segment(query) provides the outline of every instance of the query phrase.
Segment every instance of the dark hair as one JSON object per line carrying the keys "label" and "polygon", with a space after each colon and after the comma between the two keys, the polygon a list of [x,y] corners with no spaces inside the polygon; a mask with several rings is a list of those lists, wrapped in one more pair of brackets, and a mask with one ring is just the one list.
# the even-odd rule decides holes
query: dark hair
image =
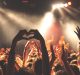
{"label": "dark hair", "polygon": [[56,72],[63,69],[63,67],[59,64],[57,64],[54,69],[55,73]]}
{"label": "dark hair", "polygon": [[34,75],[33,71],[25,68],[23,68],[19,69],[19,71],[15,74],[18,75]]}

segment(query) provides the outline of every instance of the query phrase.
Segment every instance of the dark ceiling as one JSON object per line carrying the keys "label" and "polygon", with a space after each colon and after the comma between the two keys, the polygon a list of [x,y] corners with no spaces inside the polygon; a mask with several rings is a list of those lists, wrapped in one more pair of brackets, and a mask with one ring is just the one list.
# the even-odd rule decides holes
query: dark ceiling
{"label": "dark ceiling", "polygon": [[41,12],[45,10],[48,10],[50,6],[51,2],[51,0],[3,0],[5,1],[2,0],[2,4],[0,5],[5,6],[9,8],[16,10],[27,11],[32,12],[33,11],[40,12],[41,10]]}
{"label": "dark ceiling", "polygon": [[22,10],[27,11],[32,11],[30,12],[34,11],[39,12],[45,11],[50,9],[50,5],[53,3],[58,2],[66,2],[71,1],[72,3],[72,7],[77,8],[75,9],[79,9],[80,7],[80,0],[0,0],[0,5],[2,5],[12,9],[19,10],[20,10],[24,11]]}

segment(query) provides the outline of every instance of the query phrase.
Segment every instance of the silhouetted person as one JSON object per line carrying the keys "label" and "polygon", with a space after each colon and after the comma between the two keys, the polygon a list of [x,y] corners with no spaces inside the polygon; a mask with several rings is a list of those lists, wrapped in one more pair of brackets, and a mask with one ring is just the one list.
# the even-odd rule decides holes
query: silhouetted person
{"label": "silhouetted person", "polygon": [[[50,68],[48,55],[47,50],[45,44],[45,42],[43,38],[39,32],[37,31],[39,30],[30,30],[28,33],[26,30],[23,30],[19,31],[19,32],[13,40],[12,42],[11,49],[9,54],[8,63],[7,71],[7,75],[15,75],[16,74],[15,63],[15,49],[17,42],[23,39],[29,40],[30,39],[34,38],[40,41],[41,46],[42,58],[42,74],[45,75],[50,75]],[[27,74],[25,75],[30,74],[30,72],[29,74],[26,70],[26,72],[24,71],[25,69],[24,70],[22,69],[18,71],[20,72],[17,73],[18,75],[21,74],[19,75],[24,74],[24,75]],[[29,36],[27,35],[32,34],[35,36],[27,37],[25,38],[23,35]]]}
{"label": "silhouetted person", "polygon": [[42,74],[45,75],[50,75],[50,70],[49,59],[48,54],[45,43],[44,39],[41,34],[40,34],[38,30],[32,30],[29,32],[35,35],[32,37],[40,41],[41,46],[42,58]]}

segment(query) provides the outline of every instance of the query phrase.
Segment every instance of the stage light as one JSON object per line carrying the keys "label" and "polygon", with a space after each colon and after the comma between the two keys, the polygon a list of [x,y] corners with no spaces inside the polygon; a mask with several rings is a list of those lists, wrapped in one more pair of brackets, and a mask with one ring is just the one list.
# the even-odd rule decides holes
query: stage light
{"label": "stage light", "polygon": [[56,4],[52,5],[52,9],[60,8],[64,7],[64,4],[60,3],[61,4]]}
{"label": "stage light", "polygon": [[65,2],[64,7],[68,7],[68,4],[66,3]]}
{"label": "stage light", "polygon": [[72,2],[70,2],[63,4],[64,3],[53,4],[52,7],[52,11],[54,11],[56,9],[67,7],[72,4],[70,3]]}
{"label": "stage light", "polygon": [[55,6],[58,8],[64,7],[64,4],[56,4]]}
{"label": "stage light", "polygon": [[10,47],[10,43],[11,44],[13,39],[18,32],[19,30],[26,29],[28,30],[33,29],[38,29],[38,26],[40,23],[41,18],[42,20],[42,16],[35,15],[31,15],[21,12],[15,11],[5,8],[0,8],[0,31],[1,29],[0,34],[2,37],[0,42],[1,42],[7,45],[7,43]]}
{"label": "stage light", "polygon": [[42,20],[41,21],[39,30],[43,37],[45,38],[46,31],[48,30],[48,29],[52,24],[54,20],[53,19],[53,13],[49,12],[45,13],[45,14]]}
{"label": "stage light", "polygon": [[68,1],[68,5],[71,5],[73,3],[69,2]]}

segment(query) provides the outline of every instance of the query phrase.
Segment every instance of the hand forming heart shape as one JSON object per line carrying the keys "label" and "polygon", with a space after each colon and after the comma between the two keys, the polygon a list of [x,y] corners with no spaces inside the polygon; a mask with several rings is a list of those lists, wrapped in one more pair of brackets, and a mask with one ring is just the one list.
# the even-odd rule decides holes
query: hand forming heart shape
{"label": "hand forming heart shape", "polygon": [[17,34],[13,40],[13,41],[17,41],[15,42],[22,40],[22,39],[26,39],[26,40],[30,39],[34,37],[34,33],[32,32],[28,32],[25,30],[20,30],[18,34]]}

